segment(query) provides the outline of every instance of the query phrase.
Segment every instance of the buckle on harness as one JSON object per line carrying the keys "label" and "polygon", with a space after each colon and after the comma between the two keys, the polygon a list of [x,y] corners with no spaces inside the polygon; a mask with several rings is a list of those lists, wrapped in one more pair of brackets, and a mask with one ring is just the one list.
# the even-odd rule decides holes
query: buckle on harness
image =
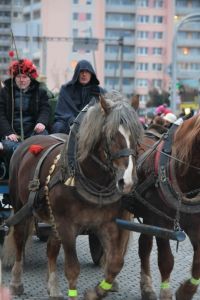
{"label": "buckle on harness", "polygon": [[40,186],[40,182],[38,178],[34,178],[33,180],[29,181],[29,183],[28,187],[29,191],[37,191],[38,190]]}

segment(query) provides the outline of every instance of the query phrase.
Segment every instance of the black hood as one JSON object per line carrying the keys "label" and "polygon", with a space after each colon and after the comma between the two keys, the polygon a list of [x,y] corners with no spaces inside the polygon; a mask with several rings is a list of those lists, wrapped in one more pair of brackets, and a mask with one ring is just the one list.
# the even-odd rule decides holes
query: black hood
{"label": "black hood", "polygon": [[91,64],[86,60],[82,60],[80,61],[79,61],[75,68],[73,77],[72,80],[66,85],[73,85],[78,82],[79,75],[81,71],[85,70],[89,71],[92,75],[91,79],[89,84],[99,85],[99,81],[96,76],[96,74]]}

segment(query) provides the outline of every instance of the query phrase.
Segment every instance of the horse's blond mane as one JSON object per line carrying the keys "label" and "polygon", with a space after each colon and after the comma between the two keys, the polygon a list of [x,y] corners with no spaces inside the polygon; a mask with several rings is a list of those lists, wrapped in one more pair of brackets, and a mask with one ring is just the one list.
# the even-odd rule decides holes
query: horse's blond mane
{"label": "horse's blond mane", "polygon": [[196,141],[197,143],[197,138],[200,137],[200,115],[197,115],[183,122],[176,132],[174,139],[173,146],[173,156],[174,156],[185,163],[184,164],[180,164],[179,167],[184,174],[187,170],[192,158],[192,152],[195,146]]}
{"label": "horse's blond mane", "polygon": [[131,134],[133,137],[135,144],[137,144],[137,142],[141,136],[142,132],[142,127],[135,111],[131,106],[127,99],[119,93],[113,92],[104,97],[109,100],[112,104],[112,109],[111,107],[110,112],[107,116],[104,112],[103,114],[100,103],[96,103],[95,105],[90,107],[86,113],[79,130],[78,139],[78,158],[80,161],[84,160],[93,149],[103,134],[109,143],[109,141],[115,134],[118,130],[120,124],[129,129]]}

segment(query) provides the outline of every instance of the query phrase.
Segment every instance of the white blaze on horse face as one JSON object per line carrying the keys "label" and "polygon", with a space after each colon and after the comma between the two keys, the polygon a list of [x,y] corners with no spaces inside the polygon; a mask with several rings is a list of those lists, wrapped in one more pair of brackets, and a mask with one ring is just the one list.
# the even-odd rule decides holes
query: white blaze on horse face
{"label": "white blaze on horse face", "polygon": [[[130,192],[133,184],[133,179],[132,175],[133,169],[133,164],[132,155],[129,155],[129,161],[128,166],[125,171],[124,174],[123,178],[124,182],[124,192],[126,193]],[[128,148],[130,148],[130,132],[125,131],[124,127],[121,124],[119,127],[119,131],[124,137],[126,141],[127,147]]]}

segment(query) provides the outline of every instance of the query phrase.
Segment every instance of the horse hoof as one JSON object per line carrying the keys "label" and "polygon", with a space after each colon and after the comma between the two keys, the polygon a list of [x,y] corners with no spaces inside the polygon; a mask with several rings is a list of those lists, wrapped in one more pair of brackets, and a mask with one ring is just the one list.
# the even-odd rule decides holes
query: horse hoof
{"label": "horse hoof", "polygon": [[157,297],[154,291],[145,291],[147,292],[142,292],[141,299],[144,300],[157,300]]}
{"label": "horse hoof", "polygon": [[119,285],[117,281],[114,281],[112,284],[112,289],[111,287],[110,292],[118,292],[119,290]]}
{"label": "horse hoof", "polygon": [[170,288],[166,288],[168,289],[161,289],[160,291],[160,295],[159,299],[162,300],[172,300],[173,298],[173,296]]}
{"label": "horse hoof", "polygon": [[102,297],[100,298],[97,294],[95,290],[91,289],[89,290],[87,290],[84,295],[84,300],[98,300],[102,299]]}
{"label": "horse hoof", "polygon": [[15,285],[11,284],[10,286],[10,290],[12,295],[17,295],[15,296],[22,295],[24,293],[24,289],[23,284],[17,285]]}

